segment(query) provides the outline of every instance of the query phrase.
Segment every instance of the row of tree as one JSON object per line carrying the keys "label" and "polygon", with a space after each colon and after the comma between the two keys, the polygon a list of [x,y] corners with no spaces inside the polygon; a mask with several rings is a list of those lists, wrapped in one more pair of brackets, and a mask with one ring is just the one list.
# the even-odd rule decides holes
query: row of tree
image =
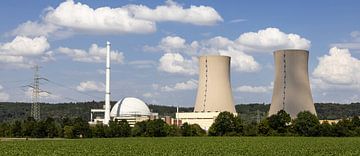
{"label": "row of tree", "polygon": [[231,113],[227,112],[223,112],[219,114],[214,123],[210,128],[208,134],[212,136],[278,136],[328,136],[339,137],[356,136],[360,136],[360,120],[358,116],[354,116],[353,118],[349,119],[350,118],[343,119],[336,123],[331,124],[327,122],[320,123],[317,117],[313,114],[307,111],[301,112],[298,114],[296,119],[292,120],[289,114],[282,110],[276,114],[269,117],[263,120],[259,123],[254,122],[248,123],[243,122],[239,116],[235,116]]}
{"label": "row of tree", "polygon": [[90,126],[86,121],[81,118],[77,118],[73,119],[65,118],[57,120],[52,118],[48,118],[42,121],[37,121],[30,117],[23,121],[17,120],[13,122],[9,123],[5,122],[0,124],[0,137],[17,137],[50,138],[58,137],[63,138],[89,138],[93,137],[98,138],[127,137],[133,136],[152,137],[179,136],[203,136],[207,134],[199,125],[195,124],[190,125],[186,123],[179,127],[172,125],[167,125],[164,121],[160,119],[144,121],[136,123],[134,127],[130,127],[130,126],[126,120],[116,121],[110,121],[108,125],[96,124],[98,125]]}
{"label": "row of tree", "polygon": [[344,119],[335,124],[330,124],[326,122],[321,124],[316,116],[307,111],[299,113],[296,119],[292,120],[289,115],[284,111],[279,111],[278,113],[263,120],[259,123],[253,122],[248,123],[241,119],[241,117],[228,112],[224,112],[220,113],[213,124],[209,129],[207,134],[199,125],[185,123],[181,126],[169,125],[160,119],[138,122],[132,128],[126,120],[116,121],[110,121],[109,125],[98,124],[94,126],[90,126],[86,121],[81,118],[70,119],[68,118],[58,119],[48,118],[45,120],[37,121],[30,117],[23,121],[18,120],[10,123],[6,122],[0,124],[0,137],[31,137],[42,138],[46,137],[51,138],[57,137],[72,138],[89,138],[93,137],[98,138],[125,137],[136,136],[147,137],[184,136],[203,136],[207,135],[212,136],[334,136],[338,137],[353,136],[360,136],[360,119],[356,116],[350,119]]}

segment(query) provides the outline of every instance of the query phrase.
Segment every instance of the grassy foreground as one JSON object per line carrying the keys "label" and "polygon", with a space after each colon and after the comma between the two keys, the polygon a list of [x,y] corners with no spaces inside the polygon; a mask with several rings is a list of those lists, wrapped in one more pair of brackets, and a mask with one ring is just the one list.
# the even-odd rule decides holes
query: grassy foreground
{"label": "grassy foreground", "polygon": [[300,137],[191,137],[187,138],[183,137],[167,137],[165,138],[123,138],[101,139],[88,139],[66,140],[27,140],[5,141],[0,141],[0,155],[303,155],[360,155],[360,138],[322,138]]}

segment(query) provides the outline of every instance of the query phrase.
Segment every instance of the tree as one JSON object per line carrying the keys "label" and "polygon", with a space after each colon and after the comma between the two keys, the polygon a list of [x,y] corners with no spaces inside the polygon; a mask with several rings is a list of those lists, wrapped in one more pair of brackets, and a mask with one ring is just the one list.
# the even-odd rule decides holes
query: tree
{"label": "tree", "polygon": [[196,124],[191,124],[190,127],[191,132],[191,136],[202,136],[206,135],[206,131],[201,128],[200,125]]}
{"label": "tree", "polygon": [[147,125],[147,121],[143,121],[135,123],[134,127],[131,129],[131,135],[134,136],[145,136],[146,129]]}
{"label": "tree", "polygon": [[244,129],[244,135],[247,136],[256,136],[258,134],[258,130],[257,123],[255,122],[250,122],[252,123],[245,124]]}
{"label": "tree", "polygon": [[120,121],[110,121],[109,124],[109,130],[107,134],[107,137],[126,137],[130,135],[130,131],[131,131],[130,127],[127,121],[126,120],[122,120]]}
{"label": "tree", "polygon": [[181,136],[181,131],[178,126],[174,125],[166,125],[167,131],[167,136]]}
{"label": "tree", "polygon": [[49,117],[45,120],[46,129],[47,137],[51,138],[58,137],[59,131],[59,129],[62,127],[57,126],[55,120],[53,118]]}
{"label": "tree", "polygon": [[48,136],[47,133],[47,126],[45,121],[39,121],[36,123],[36,127],[35,127],[33,136],[39,138],[43,138]]}
{"label": "tree", "polygon": [[333,131],[333,126],[326,121],[325,122],[319,125],[318,126],[317,131],[318,129],[318,136],[325,136],[329,137],[330,136],[334,136],[334,131],[333,133],[334,129]]}
{"label": "tree", "polygon": [[146,129],[146,136],[155,137],[163,137],[167,135],[166,129],[166,125],[167,125],[163,120],[159,119],[154,119],[156,120],[151,120],[147,122]]}
{"label": "tree", "polygon": [[191,131],[190,125],[186,122],[182,124],[180,128],[181,134],[183,136],[192,136]]}
{"label": "tree", "polygon": [[7,123],[2,123],[0,126],[0,137],[10,137],[11,135],[11,126]]}
{"label": "tree", "polygon": [[360,127],[360,121],[359,116],[353,116],[353,117],[351,121],[353,127],[355,128],[356,127]]}
{"label": "tree", "polygon": [[64,137],[70,139],[75,138],[76,137],[74,133],[74,126],[65,126],[64,129]]}
{"label": "tree", "polygon": [[12,124],[11,129],[12,138],[13,137],[22,137],[22,130],[21,125],[23,124],[19,121],[17,120]]}
{"label": "tree", "polygon": [[270,128],[269,124],[268,119],[265,119],[261,121],[258,126],[258,132],[260,135],[264,135],[266,136],[271,134]]}
{"label": "tree", "polygon": [[79,117],[77,119],[76,117],[73,123],[73,127],[74,135],[77,137],[87,138],[92,137],[91,134],[92,134],[89,126],[88,122]]}
{"label": "tree", "polygon": [[305,136],[316,136],[317,131],[316,128],[318,128],[319,124],[320,124],[318,118],[313,114],[308,111],[304,111],[297,114],[297,118],[294,120],[293,125],[295,132],[300,135]]}
{"label": "tree", "polygon": [[36,125],[37,124],[35,119],[33,117],[29,117],[25,120],[24,121],[22,125],[22,132],[23,136],[28,137],[34,137],[34,133]]}
{"label": "tree", "polygon": [[180,127],[181,135],[184,136],[204,136],[206,133],[206,131],[201,128],[198,124],[191,124],[185,123]]}
{"label": "tree", "polygon": [[269,127],[274,130],[278,133],[284,133],[288,132],[288,124],[290,123],[291,119],[290,115],[283,110],[280,110],[277,114],[273,115],[268,118]]}
{"label": "tree", "polygon": [[105,137],[105,129],[106,127],[102,124],[97,124],[93,127],[91,127],[92,132],[93,134],[91,135],[98,138],[102,138]]}
{"label": "tree", "polygon": [[243,134],[243,124],[241,118],[240,120],[240,116],[235,117],[233,113],[227,112],[221,112],[217,117],[214,122],[209,129],[209,135],[214,136],[234,135],[239,135]]}

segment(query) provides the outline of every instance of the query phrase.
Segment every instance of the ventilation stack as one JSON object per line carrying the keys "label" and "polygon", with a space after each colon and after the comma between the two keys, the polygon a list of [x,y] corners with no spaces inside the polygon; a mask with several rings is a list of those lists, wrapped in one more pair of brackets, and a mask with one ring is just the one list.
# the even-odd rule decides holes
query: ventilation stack
{"label": "ventilation stack", "polygon": [[104,124],[107,125],[109,123],[110,119],[110,88],[110,45],[111,47],[110,42],[107,41],[107,45],[106,60],[106,83],[105,100],[105,107]]}
{"label": "ventilation stack", "polygon": [[233,98],[230,81],[230,62],[231,58],[227,56],[211,55],[207,55],[205,56],[200,56],[199,61],[199,82],[197,96],[195,105],[194,112],[220,112],[227,111],[232,113],[236,113]]}
{"label": "ventilation stack", "polygon": [[316,115],[316,112],[312,97],[309,80],[308,73],[308,62],[309,52],[305,50],[279,50],[274,52],[275,68],[275,76],[273,92],[272,101],[269,112],[269,116],[276,114],[281,110],[285,110],[292,118],[296,118],[297,114],[302,111],[308,111]]}

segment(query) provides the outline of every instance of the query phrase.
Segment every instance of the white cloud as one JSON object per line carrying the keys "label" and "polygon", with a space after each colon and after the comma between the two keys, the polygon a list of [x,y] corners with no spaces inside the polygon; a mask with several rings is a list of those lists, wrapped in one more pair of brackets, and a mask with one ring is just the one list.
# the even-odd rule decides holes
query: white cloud
{"label": "white cloud", "polygon": [[213,25],[223,20],[213,7],[203,6],[190,6],[189,8],[185,8],[172,1],[168,1],[165,5],[161,5],[153,9],[143,5],[127,5],[115,8],[107,7],[92,8],[86,4],[78,2],[77,3],[72,0],[68,0],[59,4],[60,5],[54,8],[50,7],[45,10],[40,21],[28,21],[19,25],[16,29],[12,31],[12,35],[40,36],[41,35],[45,36],[54,35],[58,37],[64,36],[68,36],[74,33],[95,34],[115,34],[134,33],[141,34],[156,32],[156,22],[169,21],[199,25]]}
{"label": "white cloud", "polygon": [[42,36],[40,37],[30,38],[23,36],[16,36],[14,40],[12,41],[1,45],[0,49],[1,51],[1,53],[11,55],[19,56],[24,56],[39,55],[44,53],[50,46],[46,38]]}
{"label": "white cloud", "polygon": [[259,32],[248,32],[241,35],[240,36],[236,41],[239,44],[245,47],[250,51],[271,52],[278,49],[309,49],[311,44],[312,43],[308,40],[296,34],[287,34],[281,31],[277,28],[270,28],[272,27],[264,29],[257,31]]}
{"label": "white cloud", "polygon": [[145,92],[142,96],[146,98],[151,98],[155,95],[149,92],[146,93]]}
{"label": "white cloud", "polygon": [[153,21],[172,21],[184,23],[188,23],[196,25],[213,25],[224,20],[222,18],[214,8],[206,6],[195,6],[191,5],[190,8],[184,8],[180,5],[173,1],[169,0],[166,5],[158,6],[154,9],[151,9],[145,6],[141,5],[132,5],[126,6],[134,16],[135,18],[148,20]]}
{"label": "white cloud", "polygon": [[193,79],[189,80],[185,82],[176,83],[175,85],[170,86],[168,85],[164,85],[166,86],[161,87],[161,91],[168,92],[183,90],[191,90],[196,89],[198,85],[198,81]]}
{"label": "white cloud", "polygon": [[43,20],[48,23],[68,28],[85,32],[104,33],[147,33],[156,31],[156,26],[154,22],[146,20],[134,18],[131,12],[124,8],[118,8],[102,7],[94,9],[87,5],[80,2],[76,3],[70,0],[62,3],[56,8],[50,8],[46,13]]}
{"label": "white cloud", "polygon": [[[98,63],[105,62],[106,60],[106,47],[100,47],[96,44],[92,44],[89,49],[90,50],[86,51],[81,49],[73,49],[65,47],[61,47],[57,49],[59,52],[65,54],[70,57],[75,61],[84,62],[91,62]],[[112,51],[110,52],[111,60],[116,62],[117,63],[123,63],[124,61],[124,57],[122,52],[114,51]]]}
{"label": "white cloud", "polygon": [[[42,98],[39,100],[55,100],[55,99],[59,100],[61,97],[59,95],[55,95],[49,92],[43,91],[42,90],[39,94],[39,98]],[[28,88],[24,93],[26,97],[31,98],[32,98],[33,92],[33,88]]]}
{"label": "white cloud", "polygon": [[105,91],[105,84],[101,82],[89,81],[86,81],[82,82],[75,88],[79,91],[85,92],[88,91],[96,91],[101,92]]}
{"label": "white cloud", "polygon": [[1,102],[5,102],[9,100],[10,96],[10,95],[3,91],[3,88],[1,84],[0,86],[0,100]]}
{"label": "white cloud", "polygon": [[190,58],[192,59],[187,59],[182,56],[181,54],[177,53],[167,53],[163,55],[159,60],[160,63],[158,67],[158,70],[163,71],[170,73],[175,73],[189,75],[193,75],[197,73],[197,59],[194,57]]}
{"label": "white cloud", "polygon": [[23,36],[16,36],[12,41],[5,43],[0,43],[0,63],[1,67],[0,68],[29,68],[33,66],[34,66],[35,62],[41,61],[40,58],[43,61],[47,61],[54,60],[52,56],[52,52],[46,52],[46,50],[50,48],[50,45],[45,37],[41,36],[39,37],[31,38]]}
{"label": "white cloud", "polygon": [[239,18],[240,19],[234,19],[228,22],[231,23],[238,23],[247,21],[247,19],[243,19]]}
{"label": "white cloud", "polygon": [[350,33],[351,39],[347,41],[340,43],[334,43],[329,46],[333,47],[336,47],[345,49],[354,50],[358,52],[360,49],[360,31],[354,31]]}
{"label": "white cloud", "polygon": [[312,74],[314,76],[313,83],[315,87],[322,88],[339,88],[356,89],[360,89],[360,60],[354,57],[352,57],[350,51],[347,49],[342,49],[334,47],[329,50],[329,54],[327,54],[319,58],[319,63]]}
{"label": "white cloud", "polygon": [[143,69],[151,68],[155,66],[156,66],[157,62],[156,61],[148,60],[139,60],[135,61],[132,61],[128,63],[136,68]]}
{"label": "white cloud", "polygon": [[219,52],[221,55],[230,56],[231,58],[231,64],[235,69],[236,70],[242,72],[254,72],[259,70],[260,68],[260,64],[257,62],[255,60],[252,56],[245,54],[244,52],[235,50],[235,49],[230,48],[227,50],[219,50]]}
{"label": "white cloud", "polygon": [[[191,57],[202,55],[210,54],[232,56],[231,64],[234,69],[240,72],[255,72],[261,70],[261,65],[254,59],[255,58],[247,53],[252,52],[264,52],[271,53],[278,49],[309,49],[311,42],[304,38],[296,34],[287,34],[281,31],[277,28],[267,28],[257,31],[259,32],[249,32],[241,34],[237,39],[233,40],[221,36],[217,36],[212,38],[199,41],[193,41],[188,44],[184,38],[177,36],[166,36],[157,44],[159,45],[153,47],[149,46],[144,47],[144,51],[161,51],[167,54],[163,56],[160,60],[164,58],[170,58],[170,56],[180,55],[179,58],[184,58],[180,54],[185,54]],[[172,73],[180,73],[178,72],[173,72],[179,70],[163,70],[164,71]],[[165,64],[161,63],[159,69],[169,68],[173,67],[161,66]],[[168,54],[169,53],[177,53],[175,54]],[[166,62],[172,62],[171,60]],[[180,67],[175,68],[179,69]]]}
{"label": "white cloud", "polygon": [[252,86],[246,85],[237,87],[235,90],[235,91],[249,93],[267,93],[272,91],[273,87],[273,82],[268,86]]}
{"label": "white cloud", "polygon": [[21,24],[15,29],[12,32],[13,35],[21,35],[31,37],[44,36],[48,36],[48,35],[57,31],[61,28],[53,24],[45,23],[34,22],[32,21],[28,21],[26,22]]}

